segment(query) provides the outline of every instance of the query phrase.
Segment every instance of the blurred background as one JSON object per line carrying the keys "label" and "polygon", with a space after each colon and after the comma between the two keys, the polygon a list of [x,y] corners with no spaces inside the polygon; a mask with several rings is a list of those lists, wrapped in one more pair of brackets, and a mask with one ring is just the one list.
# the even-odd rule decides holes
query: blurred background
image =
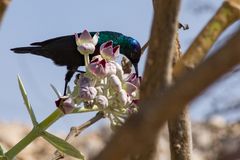
{"label": "blurred background", "polygon": [[[21,94],[18,87],[17,78],[17,74],[21,77],[38,120],[40,121],[47,117],[50,113],[56,109],[54,102],[57,98],[50,86],[52,83],[59,91],[63,91],[64,79],[66,68],[55,66],[51,60],[41,57],[28,54],[24,55],[18,55],[11,52],[10,48],[26,46],[33,42],[40,41],[64,35],[73,34],[77,32],[81,32],[85,29],[92,31],[116,31],[133,37],[139,41],[142,46],[148,40],[150,32],[153,13],[152,4],[150,0],[124,0],[118,1],[106,0],[98,1],[92,0],[84,1],[74,0],[68,1],[50,0],[52,1],[44,0],[40,1],[28,0],[21,1],[13,0],[10,5],[6,13],[0,29],[0,71],[1,75],[0,84],[0,96],[1,108],[0,121],[9,122],[21,122],[30,124],[30,120],[23,102]],[[229,73],[223,77],[199,97],[190,104],[191,117],[195,121],[203,121],[215,114],[222,115],[226,120],[231,122],[239,120],[240,96],[240,82],[239,84],[240,73],[237,67],[233,72]],[[188,47],[203,27],[214,14],[224,0],[214,0],[210,1],[204,0],[195,1],[187,0],[183,0],[181,7],[179,21],[183,24],[189,24],[190,30],[179,30],[182,51],[185,52]],[[52,126],[49,130],[56,131],[65,132],[72,126],[78,125],[89,119],[93,114],[82,114],[67,116],[63,117]],[[240,26],[238,22],[232,26],[221,36],[212,49],[213,50],[222,45],[235,28]],[[140,66],[140,72],[142,75],[147,52],[145,53],[141,59]]]}

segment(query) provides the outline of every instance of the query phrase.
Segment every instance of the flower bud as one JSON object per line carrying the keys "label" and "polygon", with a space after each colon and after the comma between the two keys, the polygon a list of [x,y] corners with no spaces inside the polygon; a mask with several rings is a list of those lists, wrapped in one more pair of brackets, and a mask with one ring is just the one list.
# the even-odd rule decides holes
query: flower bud
{"label": "flower bud", "polygon": [[120,78],[118,79],[123,80],[123,75],[124,73],[121,65],[120,65],[114,61],[110,61],[112,62],[108,62],[115,65],[116,69],[116,75]]}
{"label": "flower bud", "polygon": [[135,74],[137,73],[130,73],[126,79],[125,80],[125,81],[130,83],[134,85],[139,88],[140,86],[141,77],[139,77]]}
{"label": "flower bud", "polygon": [[81,34],[79,38],[77,33],[76,35],[75,33],[75,40],[77,45],[77,49],[81,54],[86,55],[94,53],[95,49],[95,45],[97,44],[99,36],[99,33],[97,33],[92,37],[88,31],[86,30],[84,30]]}
{"label": "flower bud", "polygon": [[115,65],[112,63],[108,63],[110,62],[106,63],[106,72],[108,76],[113,75],[111,74],[116,74],[117,70]]}
{"label": "flower bud", "polygon": [[87,87],[94,86],[94,84],[93,80],[92,80],[88,77],[85,76],[85,74],[80,74],[78,78],[79,78],[78,81],[78,85],[81,87],[79,88],[83,87]]}
{"label": "flower bud", "polygon": [[70,98],[66,99],[63,103],[63,112],[66,114],[70,113],[74,110],[75,106],[73,101],[72,98]]}
{"label": "flower bud", "polygon": [[92,100],[96,97],[97,93],[97,90],[93,87],[81,87],[79,93],[79,97],[84,100],[87,101]]}
{"label": "flower bud", "polygon": [[115,60],[118,55],[119,55],[120,51],[120,47],[119,45],[114,47],[114,49],[112,45],[113,45],[113,41],[109,40],[111,41],[108,41],[104,43],[100,46],[100,53],[103,58],[108,61],[112,61]]}
{"label": "flower bud", "polygon": [[65,96],[60,97],[58,100],[55,101],[56,106],[65,114],[71,113],[75,107],[74,103],[71,97]]}
{"label": "flower bud", "polygon": [[91,62],[88,66],[89,71],[95,76],[101,78],[105,78],[103,77],[107,76],[106,67],[106,62],[104,59],[100,61],[95,61]]}
{"label": "flower bud", "polygon": [[77,49],[81,54],[85,55],[86,54],[90,54],[94,53],[95,49],[95,46],[91,43],[85,43],[81,44],[81,45],[77,47]]}
{"label": "flower bud", "polygon": [[136,92],[138,88],[133,84],[129,82],[125,82],[124,85],[124,87],[123,87],[127,93],[127,94],[131,96],[135,96],[137,94],[134,94],[135,90]]}
{"label": "flower bud", "polygon": [[122,90],[122,83],[118,77],[116,75],[112,74],[108,79],[109,87],[116,91],[118,91]]}
{"label": "flower bud", "polygon": [[97,95],[99,96],[96,96],[95,100],[95,104],[100,108],[104,109],[104,108],[108,107],[108,100],[105,96],[101,95]]}
{"label": "flower bud", "polygon": [[118,102],[119,100],[120,105],[125,106],[126,106],[126,105],[128,102],[128,98],[127,94],[125,90],[121,89],[118,93],[117,96]]}

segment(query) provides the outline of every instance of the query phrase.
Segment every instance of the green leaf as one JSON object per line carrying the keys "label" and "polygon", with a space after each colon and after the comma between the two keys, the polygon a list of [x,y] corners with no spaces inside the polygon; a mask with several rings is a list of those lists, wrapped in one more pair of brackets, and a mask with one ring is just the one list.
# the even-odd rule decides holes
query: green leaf
{"label": "green leaf", "polygon": [[50,143],[60,151],[76,158],[81,159],[79,160],[84,160],[84,156],[74,147],[70,144],[62,139],[57,137],[56,136],[49,133],[45,131],[44,131],[42,135],[42,137]]}
{"label": "green leaf", "polygon": [[53,84],[50,84],[51,87],[59,99],[61,96],[61,94],[56,88]]}
{"label": "green leaf", "polygon": [[20,76],[18,76],[18,82],[21,93],[25,104],[27,109],[32,121],[33,125],[36,126],[38,124],[34,113],[32,108],[28,100],[27,94],[25,90],[24,86],[20,78]]}
{"label": "green leaf", "polygon": [[4,154],[3,150],[0,144],[0,156],[3,156]]}
{"label": "green leaf", "polygon": [[7,158],[4,154],[4,152],[0,144],[0,160],[7,160]]}
{"label": "green leaf", "polygon": [[7,160],[7,157],[3,156],[0,155],[0,160]]}

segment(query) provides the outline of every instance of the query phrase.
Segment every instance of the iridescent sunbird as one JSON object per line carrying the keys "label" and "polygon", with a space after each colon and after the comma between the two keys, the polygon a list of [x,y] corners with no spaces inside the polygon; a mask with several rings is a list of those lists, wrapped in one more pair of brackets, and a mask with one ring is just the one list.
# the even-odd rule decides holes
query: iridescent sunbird
{"label": "iridescent sunbird", "polygon": [[[67,66],[67,72],[65,76],[64,96],[66,94],[66,90],[67,86],[73,75],[77,70],[79,66],[84,66],[84,56],[78,52],[77,47],[75,40],[75,36],[73,35],[64,36],[58,37],[40,42],[36,42],[29,45],[32,45],[28,47],[22,47],[10,49],[14,52],[22,54],[29,53],[41,56],[52,59],[55,64],[61,66]],[[99,37],[98,42],[94,53],[90,55],[90,60],[94,56],[100,54],[99,49],[102,44],[107,41],[112,40],[113,42],[113,46],[120,45],[120,53],[126,56],[130,60],[134,67],[137,75],[138,75],[138,63],[140,59],[141,53],[141,47],[138,41],[133,38],[117,32],[107,31],[99,31]],[[92,37],[96,32],[90,32]],[[81,33],[78,33],[79,37]]]}

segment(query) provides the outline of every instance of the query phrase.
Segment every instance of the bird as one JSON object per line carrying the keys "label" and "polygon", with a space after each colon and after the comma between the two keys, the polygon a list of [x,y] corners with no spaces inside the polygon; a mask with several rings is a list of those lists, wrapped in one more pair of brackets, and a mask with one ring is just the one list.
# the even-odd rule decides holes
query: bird
{"label": "bird", "polygon": [[[62,36],[54,38],[49,39],[44,41],[31,43],[29,47],[20,47],[11,49],[14,53],[23,54],[29,53],[35,55],[42,56],[51,59],[56,65],[61,66],[67,66],[67,72],[65,76],[64,95],[66,95],[66,90],[69,82],[74,74],[74,73],[78,71],[78,67],[85,66],[84,57],[77,49],[77,45],[75,41],[75,35],[65,35],[67,36]],[[112,40],[113,42],[113,47],[120,45],[120,53],[128,58],[134,67],[137,77],[138,75],[138,65],[141,55],[141,46],[137,40],[131,37],[118,32],[110,31],[99,31],[101,32],[89,32],[91,36],[95,35],[97,33],[99,34],[98,42],[95,49],[94,53],[90,55],[90,60],[96,55],[100,55],[100,46],[107,41]],[[82,33],[77,33],[78,37]]]}

